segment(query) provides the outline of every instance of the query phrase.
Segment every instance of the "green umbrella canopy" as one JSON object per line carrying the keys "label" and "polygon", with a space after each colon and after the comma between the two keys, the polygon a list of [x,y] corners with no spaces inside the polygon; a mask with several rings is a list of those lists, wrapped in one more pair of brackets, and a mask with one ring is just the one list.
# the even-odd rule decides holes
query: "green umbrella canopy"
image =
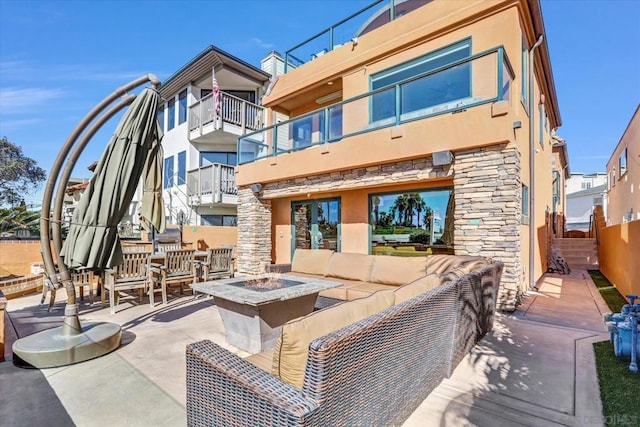
{"label": "green umbrella canopy", "polygon": [[143,202],[150,202],[156,206],[143,206],[142,215],[150,215],[144,219],[162,231],[164,230],[164,216],[157,213],[163,213],[163,204],[161,195],[162,159],[163,152],[160,144],[163,134],[157,120],[157,112],[161,99],[159,94],[155,89],[145,88],[143,92],[136,98],[119,123],[114,134],[104,152],[87,187],[74,212],[68,234],[61,251],[66,266],[70,268],[80,268],[101,269],[113,267],[122,263],[122,251],[118,234],[118,224],[128,210],[141,177],[145,176],[145,194],[148,188],[161,191],[154,191],[154,197],[143,197]]}

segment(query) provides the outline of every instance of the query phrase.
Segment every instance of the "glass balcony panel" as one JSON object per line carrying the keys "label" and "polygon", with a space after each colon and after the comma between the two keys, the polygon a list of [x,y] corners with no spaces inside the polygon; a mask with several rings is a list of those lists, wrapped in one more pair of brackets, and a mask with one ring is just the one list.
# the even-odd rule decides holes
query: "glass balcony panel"
{"label": "glass balcony panel", "polygon": [[269,146],[271,142],[274,128],[267,128],[265,130],[253,133],[239,139],[238,156],[238,163],[241,164],[251,162],[269,156]]}
{"label": "glass balcony panel", "polygon": [[[289,138],[286,144],[289,150],[299,150],[326,141],[324,124],[325,116],[325,110],[321,110],[316,113],[292,120],[287,125],[289,129]],[[286,149],[279,145],[278,152],[283,151]],[[281,125],[278,129],[281,129],[285,126]]]}
{"label": "glass balcony panel", "polygon": [[329,140],[332,142],[341,138],[343,134],[343,105],[338,105],[328,109],[329,113]]}

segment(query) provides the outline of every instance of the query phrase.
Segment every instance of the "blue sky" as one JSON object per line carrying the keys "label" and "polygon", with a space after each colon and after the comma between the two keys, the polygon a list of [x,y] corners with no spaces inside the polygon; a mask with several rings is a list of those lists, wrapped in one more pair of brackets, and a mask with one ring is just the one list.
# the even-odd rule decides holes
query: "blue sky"
{"label": "blue sky", "polygon": [[[34,158],[43,169],[49,169],[68,135],[88,111],[118,87],[143,74],[152,73],[164,80],[208,46],[212,44],[256,66],[269,50],[284,51],[369,4],[370,0],[303,0],[123,1],[36,1],[0,0],[0,135],[21,146],[25,155]],[[640,101],[640,0],[541,0],[563,125],[557,133],[568,141],[571,171],[589,172],[604,171],[606,163]],[[117,122],[113,119],[93,139],[82,155],[72,176],[89,177],[86,166],[99,158]],[[41,196],[39,192],[27,197],[27,202],[40,203]]]}

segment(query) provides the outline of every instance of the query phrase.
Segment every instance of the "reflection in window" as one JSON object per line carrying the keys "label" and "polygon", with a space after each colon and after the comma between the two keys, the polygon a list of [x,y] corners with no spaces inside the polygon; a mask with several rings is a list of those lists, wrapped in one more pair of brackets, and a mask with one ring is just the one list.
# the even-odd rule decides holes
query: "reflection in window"
{"label": "reflection in window", "polygon": [[454,220],[455,204],[452,188],[437,188],[439,189],[416,190],[392,193],[371,194],[369,197],[372,253],[380,255],[423,256],[437,252],[452,253],[454,232]]}
{"label": "reflection in window", "polygon": [[173,186],[174,170],[174,160],[173,155],[169,157],[164,159],[164,177],[163,184],[164,182],[163,188],[169,188]]}
{"label": "reflection in window", "polygon": [[[465,63],[421,78],[402,85],[401,90],[401,114],[418,111],[441,104],[466,98],[471,96],[471,63]],[[469,39],[434,52],[416,60],[406,63],[376,74],[371,77],[371,89],[376,90],[445,66],[459,60],[467,58],[471,55],[471,43]],[[387,90],[372,96],[371,109],[371,121],[376,121],[395,117],[396,103],[395,88]]]}
{"label": "reflection in window", "polygon": [[625,148],[620,155],[619,158],[618,164],[618,168],[620,172],[620,177],[621,177],[626,173],[627,169],[627,148]]}
{"label": "reflection in window", "polygon": [[179,101],[179,105],[178,124],[182,124],[182,123],[186,122],[187,114],[187,91],[185,88],[184,90],[180,92],[178,97]]}
{"label": "reflection in window", "polygon": [[226,165],[235,166],[237,165],[237,154],[234,152],[200,152],[200,167],[215,163]]}
{"label": "reflection in window", "polygon": [[168,122],[167,129],[170,130],[174,128],[175,126],[175,98],[171,98],[168,102]]}

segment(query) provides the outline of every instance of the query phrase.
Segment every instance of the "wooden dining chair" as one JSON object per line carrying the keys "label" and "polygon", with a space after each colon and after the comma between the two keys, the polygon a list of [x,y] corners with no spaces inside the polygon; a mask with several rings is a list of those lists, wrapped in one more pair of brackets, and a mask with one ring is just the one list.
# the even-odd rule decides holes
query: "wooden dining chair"
{"label": "wooden dining chair", "polygon": [[109,293],[110,310],[111,314],[115,313],[116,307],[119,303],[119,291],[138,289],[138,298],[141,303],[144,292],[149,288],[149,261],[151,252],[127,252],[123,253],[123,264],[110,269],[106,269],[104,273],[103,288],[101,296],[102,303],[104,306],[107,292]]}
{"label": "wooden dining chair", "polygon": [[206,281],[229,277],[230,278],[234,278],[234,250],[233,246],[225,246],[221,247],[215,247],[207,249],[207,256],[205,260],[198,263],[199,281]]}
{"label": "wooden dining chair", "polygon": [[159,264],[155,263],[150,265],[151,276],[151,280],[149,292],[150,302],[153,308],[154,300],[154,294],[158,292],[162,292],[163,302],[166,305],[166,293],[169,288],[178,287],[181,294],[183,293],[185,284],[187,289],[191,289],[189,284],[195,283],[197,277],[196,272],[195,253],[195,249],[181,249],[179,250],[170,250],[165,252],[163,263]]}

